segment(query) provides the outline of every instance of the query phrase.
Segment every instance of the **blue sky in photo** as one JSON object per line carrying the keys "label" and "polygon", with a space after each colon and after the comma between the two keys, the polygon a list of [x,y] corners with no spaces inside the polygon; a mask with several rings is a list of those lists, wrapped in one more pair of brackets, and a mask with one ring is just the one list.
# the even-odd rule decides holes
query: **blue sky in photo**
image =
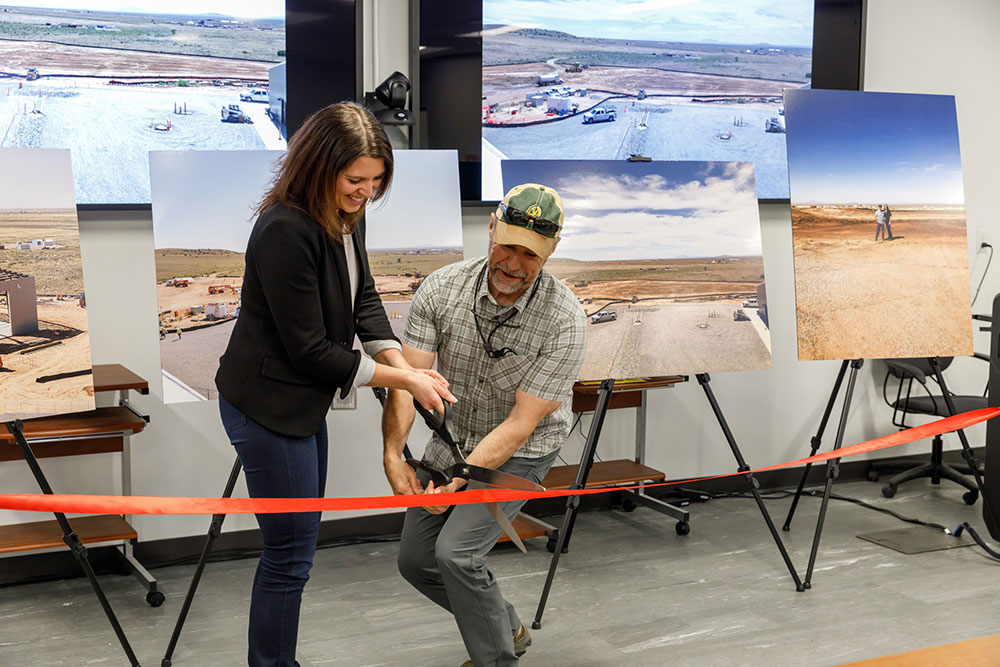
{"label": "blue sky in photo", "polygon": [[814,90],[789,90],[784,93],[791,200],[793,204],[825,203],[830,204],[869,203],[910,204],[964,204],[956,110],[953,96]]}
{"label": "blue sky in photo", "polygon": [[812,48],[813,0],[485,0],[483,4],[483,25],[500,24],[556,30],[582,37],[700,43],[749,44],[766,44]]}
{"label": "blue sky in photo", "polygon": [[565,208],[564,230],[553,257],[593,261],[631,259],[670,259],[690,257],[741,256],[758,256],[762,255],[753,165],[747,162],[658,161],[643,163],[609,160],[506,160],[501,163],[505,191],[521,183],[539,183],[553,188],[559,193]]}

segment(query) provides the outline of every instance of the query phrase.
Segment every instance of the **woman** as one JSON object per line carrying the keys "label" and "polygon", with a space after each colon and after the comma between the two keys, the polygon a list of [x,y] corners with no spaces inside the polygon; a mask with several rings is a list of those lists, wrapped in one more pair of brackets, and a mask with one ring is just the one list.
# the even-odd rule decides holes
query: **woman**
{"label": "woman", "polygon": [[[385,131],[366,109],[350,102],[324,107],[309,118],[293,136],[271,188],[257,210],[257,218],[248,243],[240,313],[216,377],[222,421],[243,465],[250,497],[320,497],[324,493],[327,465],[326,415],[336,391],[345,396],[354,387],[365,385],[405,389],[428,408],[443,409],[442,398],[454,402],[445,380],[434,371],[414,370],[405,361],[381,304],[366,260],[364,211],[367,201],[381,198],[391,183],[393,158]],[[250,607],[248,660],[250,667],[293,667],[301,596],[312,563],[320,520],[318,513],[257,515],[264,546],[255,577]],[[374,360],[351,348],[356,333]]]}

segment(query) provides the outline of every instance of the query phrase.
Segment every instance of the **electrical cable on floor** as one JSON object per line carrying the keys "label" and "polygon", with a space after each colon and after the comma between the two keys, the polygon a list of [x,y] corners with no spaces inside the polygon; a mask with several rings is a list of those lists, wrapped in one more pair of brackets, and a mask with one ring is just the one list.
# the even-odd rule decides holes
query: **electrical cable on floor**
{"label": "electrical cable on floor", "polygon": [[[901,521],[917,525],[926,526],[958,538],[963,531],[967,531],[974,541],[992,558],[1000,560],[1000,553],[990,548],[968,522],[963,522],[954,531],[940,524],[905,516],[887,508],[878,506],[856,498],[830,493],[831,499],[855,504],[865,508],[889,515]],[[753,494],[738,492],[711,494],[711,499],[753,499]],[[779,500],[793,496],[795,492],[787,491],[778,491],[767,494],[761,494],[761,498],[765,500]],[[802,492],[804,496],[815,498],[821,498],[823,494],[822,490],[815,489]]]}

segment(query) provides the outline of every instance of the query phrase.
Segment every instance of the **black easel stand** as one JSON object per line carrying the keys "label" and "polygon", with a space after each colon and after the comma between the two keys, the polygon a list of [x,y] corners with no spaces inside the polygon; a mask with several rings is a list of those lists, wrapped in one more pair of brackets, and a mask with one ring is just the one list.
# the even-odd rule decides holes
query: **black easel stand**
{"label": "black easel stand", "polygon": [[[132,667],[138,667],[140,664],[109,602],[106,597],[87,556],[87,550],[63,513],[55,512],[54,515],[63,532],[63,540],[84,571],[92,588],[102,607]],[[14,438],[39,486],[44,494],[54,494],[45,477],[23,433],[22,423],[18,419],[10,422],[5,422],[5,426]]]}
{"label": "black easel stand", "polygon": [[[188,589],[165,653],[161,663],[161,667],[170,667],[173,653],[175,649],[202,575],[214,542],[221,533],[221,528],[225,519],[226,514],[213,514],[204,545],[192,579]],[[230,498],[242,469],[241,460],[237,457],[231,470],[222,498]]]}
{"label": "black easel stand", "polygon": [[[745,476],[751,492],[773,538],[783,560],[795,584],[797,591],[801,592],[805,589],[792,563],[783,542],[765,505],[759,491],[759,484],[752,474],[748,472]],[[708,373],[696,375],[697,380],[703,389],[734,456],[738,464],[738,472],[744,472],[752,469],[746,462],[732,433],[710,386],[710,377]]]}
{"label": "black easel stand", "polygon": [[[161,663],[161,667],[170,667],[172,656],[178,642],[180,635],[214,542],[221,533],[221,529],[226,515],[222,514],[215,514],[212,518],[204,546],[176,622],[167,648]],[[222,498],[227,498],[231,497],[242,469],[241,460],[237,457],[231,470]],[[385,388],[373,388],[373,393],[383,406],[387,395]],[[404,446],[405,456],[410,457],[408,446]]]}
{"label": "black easel stand", "polygon": [[[832,412],[850,361],[844,360],[841,366],[818,429],[816,435],[811,438],[811,446],[810,457],[816,455],[821,445],[824,432]],[[808,463],[805,467],[794,496],[785,521],[781,530],[789,531],[791,522],[797,507],[798,502],[805,486],[812,463]]]}
{"label": "black easel stand", "polygon": [[[806,589],[811,588],[811,581],[831,492],[834,481],[839,475],[839,466],[840,458],[827,460],[827,469],[826,481],[806,574],[803,584]],[[842,446],[849,412],[858,373],[864,362],[861,358],[849,362],[851,369],[834,445],[833,451],[839,450]],[[831,398],[831,404],[836,396],[836,390]],[[838,376],[838,384],[842,378]]]}
{"label": "black easel stand", "polygon": [[[591,424],[575,480],[570,490],[584,489],[592,466],[598,440],[601,432],[615,382],[614,379],[605,379],[601,384],[596,401],[595,416]],[[557,544],[551,560],[547,576],[532,625],[532,629],[540,629],[541,620],[561,554],[568,543],[576,517],[580,501],[580,496],[568,496],[563,522],[558,534]]]}

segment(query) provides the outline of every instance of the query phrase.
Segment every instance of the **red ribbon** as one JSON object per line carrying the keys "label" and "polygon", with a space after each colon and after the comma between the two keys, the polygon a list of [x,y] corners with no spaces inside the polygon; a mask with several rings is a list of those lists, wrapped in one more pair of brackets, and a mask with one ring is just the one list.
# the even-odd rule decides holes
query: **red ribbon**
{"label": "red ribbon", "polygon": [[[153,514],[176,515],[278,513],[408,508],[427,505],[429,495],[415,495],[338,498],[201,498],[49,494],[0,494],[0,509],[45,512],[97,514]],[[946,418],[832,451],[792,461],[747,471],[686,480],[640,485],[645,488],[703,481],[827,461],[879,450],[966,428],[1000,415],[1000,408],[984,408]],[[433,505],[452,505],[539,499],[603,493],[625,489],[638,489],[639,485],[576,490],[550,490],[545,493],[504,489],[481,489],[433,495]]]}

